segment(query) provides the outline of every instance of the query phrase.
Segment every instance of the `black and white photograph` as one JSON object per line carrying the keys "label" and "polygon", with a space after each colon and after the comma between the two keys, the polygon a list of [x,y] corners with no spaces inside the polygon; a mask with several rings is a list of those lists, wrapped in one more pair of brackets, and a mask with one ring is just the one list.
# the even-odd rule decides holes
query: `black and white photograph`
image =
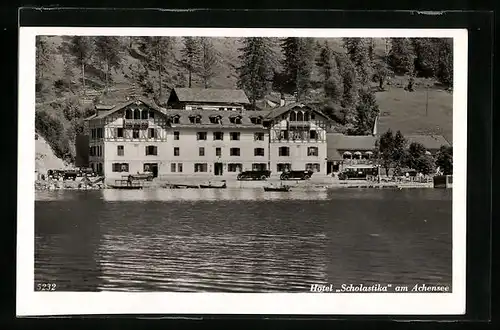
{"label": "black and white photograph", "polygon": [[460,30],[221,29],[70,28],[20,28],[19,189],[24,202],[19,205],[18,292],[24,300],[18,302],[18,314],[150,313],[375,314],[416,314],[463,313],[465,306],[465,195],[467,32]]}

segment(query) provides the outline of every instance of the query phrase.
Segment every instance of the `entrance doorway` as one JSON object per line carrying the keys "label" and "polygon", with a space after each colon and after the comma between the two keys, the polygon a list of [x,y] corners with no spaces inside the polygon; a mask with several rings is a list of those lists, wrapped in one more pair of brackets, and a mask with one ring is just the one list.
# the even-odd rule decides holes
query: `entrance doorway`
{"label": "entrance doorway", "polygon": [[223,174],[223,164],[221,163],[214,163],[214,174],[218,176],[219,176]]}
{"label": "entrance doorway", "polygon": [[150,172],[153,174],[153,178],[159,177],[158,176],[158,164],[156,163],[148,163],[144,164],[144,172]]}
{"label": "entrance doorway", "polygon": [[327,164],[327,174],[335,173],[339,171],[340,167],[339,164],[340,166],[339,162],[335,161],[328,161]]}

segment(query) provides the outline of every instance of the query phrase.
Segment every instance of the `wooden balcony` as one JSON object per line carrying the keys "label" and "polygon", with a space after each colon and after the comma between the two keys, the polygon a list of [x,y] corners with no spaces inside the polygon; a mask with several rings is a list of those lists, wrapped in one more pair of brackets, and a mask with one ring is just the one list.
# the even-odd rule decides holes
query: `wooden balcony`
{"label": "wooden balcony", "polygon": [[126,128],[130,128],[145,129],[149,127],[149,119],[124,119],[123,122],[123,127]]}

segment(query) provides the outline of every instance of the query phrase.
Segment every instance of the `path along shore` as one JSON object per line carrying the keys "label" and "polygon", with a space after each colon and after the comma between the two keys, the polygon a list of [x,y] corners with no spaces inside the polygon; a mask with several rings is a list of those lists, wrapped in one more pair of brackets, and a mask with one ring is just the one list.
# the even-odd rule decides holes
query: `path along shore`
{"label": "path along shore", "polygon": [[[181,185],[220,184],[223,179],[226,183],[227,188],[240,189],[261,189],[266,186],[272,185],[274,186],[287,185],[294,189],[309,190],[336,188],[395,188],[399,189],[408,188],[433,188],[433,182],[375,182],[364,180],[339,180],[330,176],[321,176],[317,175],[308,180],[280,180],[278,176],[271,176],[267,181],[239,181],[234,177],[227,177],[217,178],[205,176],[165,177],[157,178],[152,181],[144,181],[144,188],[159,189],[172,185]],[[109,186],[105,183],[100,183],[88,185],[77,178],[75,181],[71,180],[62,181],[50,180],[37,180],[35,183],[35,190],[86,190],[105,189]],[[109,179],[107,183],[111,183],[114,181]]]}

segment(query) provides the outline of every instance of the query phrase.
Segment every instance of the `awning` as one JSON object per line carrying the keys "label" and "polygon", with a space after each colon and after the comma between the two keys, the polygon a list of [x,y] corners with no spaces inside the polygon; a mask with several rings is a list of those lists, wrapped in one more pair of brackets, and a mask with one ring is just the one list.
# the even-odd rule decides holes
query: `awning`
{"label": "awning", "polygon": [[374,153],[372,151],[368,151],[364,153],[367,155],[371,155]]}
{"label": "awning", "polygon": [[354,151],[354,155],[361,155],[361,152],[360,151],[356,151],[355,153]]}
{"label": "awning", "polygon": [[351,152],[347,151],[346,151],[342,154],[345,155],[351,155]]}

